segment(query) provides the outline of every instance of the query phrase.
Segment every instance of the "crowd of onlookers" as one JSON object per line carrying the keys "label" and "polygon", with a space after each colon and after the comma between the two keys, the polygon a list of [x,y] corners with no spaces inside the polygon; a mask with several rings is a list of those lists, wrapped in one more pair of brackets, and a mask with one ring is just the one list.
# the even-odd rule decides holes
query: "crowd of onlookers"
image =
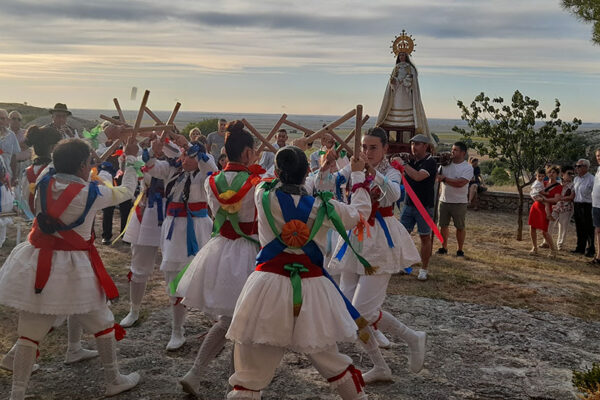
{"label": "crowd of onlookers", "polygon": [[[584,255],[592,259],[591,263],[600,265],[600,245],[598,245],[600,238],[600,167],[594,176],[589,172],[590,166],[590,161],[586,159],[579,159],[574,166],[570,165],[559,166],[548,164],[536,171],[535,180],[531,187],[530,195],[534,203],[530,209],[528,222],[530,226],[531,239],[533,246],[530,253],[534,255],[538,253],[538,248],[549,248],[551,256],[555,256],[557,251],[566,250],[565,241],[571,218],[575,221],[577,244],[571,253]],[[541,231],[544,240],[538,247],[537,232]],[[597,160],[600,164],[600,149],[595,152]],[[556,231],[556,242],[553,236]]]}

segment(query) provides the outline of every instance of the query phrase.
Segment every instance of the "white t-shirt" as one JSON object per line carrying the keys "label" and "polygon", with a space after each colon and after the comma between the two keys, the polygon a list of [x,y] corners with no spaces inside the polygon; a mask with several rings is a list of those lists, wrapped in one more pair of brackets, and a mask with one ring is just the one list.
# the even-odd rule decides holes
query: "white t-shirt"
{"label": "white t-shirt", "polygon": [[599,208],[600,208],[600,167],[599,167],[594,177],[594,182],[592,192],[592,207]]}
{"label": "white t-shirt", "polygon": [[442,182],[440,201],[447,203],[468,203],[468,182],[473,178],[473,167],[466,160],[461,163],[451,163],[450,165],[442,167],[442,175],[448,178],[455,179],[465,178],[467,182],[463,187],[454,187]]}

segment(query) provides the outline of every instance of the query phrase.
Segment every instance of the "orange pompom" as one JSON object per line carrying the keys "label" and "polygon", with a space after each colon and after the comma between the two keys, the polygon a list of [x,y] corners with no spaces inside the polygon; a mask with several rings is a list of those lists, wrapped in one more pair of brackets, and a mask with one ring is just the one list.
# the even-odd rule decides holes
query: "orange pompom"
{"label": "orange pompom", "polygon": [[299,220],[295,219],[290,221],[283,225],[282,230],[281,237],[285,244],[289,246],[289,247],[298,248],[302,247],[307,241],[310,235],[310,231],[307,225],[303,222]]}

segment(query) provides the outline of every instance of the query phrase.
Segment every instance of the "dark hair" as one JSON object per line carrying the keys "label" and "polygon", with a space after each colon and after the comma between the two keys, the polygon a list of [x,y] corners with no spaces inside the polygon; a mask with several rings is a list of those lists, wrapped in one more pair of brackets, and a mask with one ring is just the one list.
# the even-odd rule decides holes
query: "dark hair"
{"label": "dark hair", "polygon": [[557,173],[558,174],[560,173],[560,169],[559,166],[550,164],[551,165],[546,168],[546,173],[550,173],[548,172],[553,171]]}
{"label": "dark hair", "polygon": [[308,161],[305,153],[299,148],[295,146],[285,146],[276,153],[275,160],[275,167],[278,176],[282,183],[287,184],[294,184],[298,185],[303,184],[309,167]]}
{"label": "dark hair", "polygon": [[39,158],[50,158],[53,146],[61,140],[62,136],[58,130],[52,127],[41,128],[35,125],[30,127],[29,127],[25,135],[25,144],[30,147],[34,148],[35,155]]}
{"label": "dark hair", "polygon": [[538,168],[536,172],[538,173],[536,174],[546,175],[546,169],[544,168]]}
{"label": "dark hair", "polygon": [[[416,67],[412,62],[410,57],[408,53],[404,53],[406,54],[406,62],[412,66],[415,70],[416,73],[418,74],[417,68]],[[398,64],[400,62],[399,58],[401,53],[398,53],[396,60],[396,64]]]}
{"label": "dark hair", "polygon": [[279,133],[285,133],[287,136],[287,130],[283,128],[281,128],[276,132]]}
{"label": "dark hair", "polygon": [[378,137],[381,141],[382,145],[385,146],[388,142],[388,138],[387,133],[383,128],[379,127],[374,127],[370,129],[366,132],[365,136],[373,136]]}
{"label": "dark hair", "polygon": [[54,149],[52,156],[54,167],[58,173],[62,173],[76,175],[81,167],[88,159],[91,153],[91,149],[85,141],[75,138],[61,140]]}
{"label": "dark hair", "polygon": [[573,166],[569,165],[563,165],[561,168],[561,172],[564,173],[568,172],[569,171],[574,171],[574,170]]}
{"label": "dark hair", "polygon": [[226,126],[225,147],[226,153],[229,160],[235,162],[239,162],[242,153],[247,147],[254,148],[254,140],[252,135],[244,129],[244,123],[239,120],[229,122]]}
{"label": "dark hair", "polygon": [[460,150],[466,153],[467,151],[467,146],[464,142],[460,141],[454,143],[454,146],[458,147]]}

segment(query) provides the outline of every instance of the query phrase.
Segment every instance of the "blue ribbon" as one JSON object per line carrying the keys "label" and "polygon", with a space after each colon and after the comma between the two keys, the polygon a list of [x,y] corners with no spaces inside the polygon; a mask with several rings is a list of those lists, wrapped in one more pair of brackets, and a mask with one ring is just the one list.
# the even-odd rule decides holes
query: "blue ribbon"
{"label": "blue ribbon", "polygon": [[205,162],[206,162],[210,159],[206,153],[206,148],[202,144],[198,142],[194,142],[192,146],[188,148],[187,153],[187,155],[191,157],[195,157],[197,156],[199,161],[201,160]]}
{"label": "blue ribbon", "polygon": [[345,177],[340,173],[338,173],[335,180],[335,187],[336,199],[339,201],[344,201],[342,192],[341,188],[346,182],[347,181]]}
{"label": "blue ribbon", "polygon": [[[187,208],[186,219],[186,240],[188,257],[194,255],[199,251],[199,246],[196,239],[194,227],[193,217],[199,218],[200,217],[208,217],[208,209],[203,209],[196,211],[192,211]],[[174,227],[175,219],[180,215],[180,210],[175,210],[175,214],[172,221],[168,231],[167,240],[171,240]]]}
{"label": "blue ribbon", "polygon": [[[394,244],[388,227],[383,217],[379,211],[376,211],[375,217],[381,226],[384,232],[389,247],[394,249]],[[338,252],[335,257],[340,262],[344,256],[346,251],[347,251],[348,245],[347,243],[344,243]],[[348,232],[348,238],[352,234],[350,229]]]}
{"label": "blue ribbon", "polygon": [[146,163],[150,160],[149,151],[146,147],[142,152],[142,162],[143,160],[145,164]]}

